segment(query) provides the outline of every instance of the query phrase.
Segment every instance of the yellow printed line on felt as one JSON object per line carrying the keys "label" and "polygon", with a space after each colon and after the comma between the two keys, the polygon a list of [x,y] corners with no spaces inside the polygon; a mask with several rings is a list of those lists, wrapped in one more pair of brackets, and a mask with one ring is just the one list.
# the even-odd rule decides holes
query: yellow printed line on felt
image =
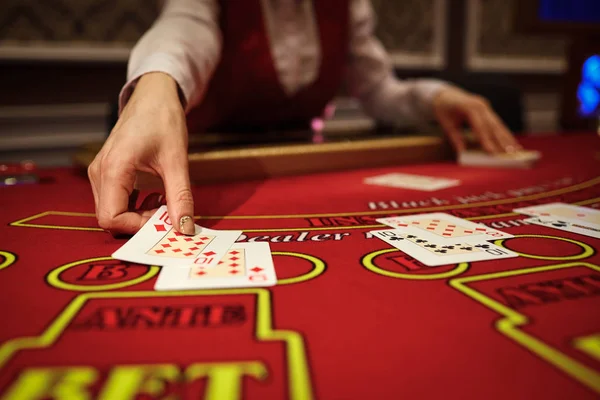
{"label": "yellow printed line on felt", "polygon": [[[475,217],[469,217],[464,219],[475,221],[476,220],[482,220],[494,218],[501,218],[519,216],[529,217],[527,215],[511,212],[510,213],[487,215]],[[600,197],[591,199],[572,203],[574,205],[578,205],[583,206],[589,204],[593,204],[600,201]]]}
{"label": "yellow printed line on felt", "polygon": [[13,264],[16,260],[17,259],[16,255],[10,252],[0,250],[0,256],[4,257],[4,259],[0,264],[0,270],[1,270],[8,267]]}
{"label": "yellow printed line on felt", "polygon": [[468,283],[528,274],[532,274],[560,269],[578,267],[586,267],[600,272],[600,267],[593,264],[581,262],[569,263],[507,271],[459,278],[455,278],[449,281],[450,285],[472,299],[503,316],[504,317],[496,321],[495,326],[500,333],[511,339],[597,393],[600,393],[600,373],[590,368],[531,335],[517,328],[527,325],[529,321],[528,317],[473,289],[467,285]]}
{"label": "yellow printed line on felt", "polygon": [[376,274],[397,279],[402,279],[420,281],[424,281],[446,279],[462,274],[470,268],[470,264],[467,262],[463,262],[458,264],[451,270],[440,273],[424,274],[417,274],[403,273],[386,270],[377,266],[373,261],[380,255],[401,251],[393,247],[392,249],[385,249],[374,251],[365,255],[361,259],[361,265],[368,270]]}
{"label": "yellow printed line on felt", "polygon": [[27,223],[30,221],[48,216],[58,216],[81,217],[89,217],[94,218],[96,214],[90,213],[73,212],[55,211],[46,211],[16,221],[9,224],[11,226],[35,228],[48,229],[68,230],[85,231],[103,231],[103,229],[96,227],[81,227],[65,225],[51,225],[33,224]]}
{"label": "yellow printed line on felt", "polygon": [[331,217],[354,216],[361,216],[395,214],[402,214],[414,212],[431,212],[457,209],[472,208],[497,205],[502,204],[508,204],[523,201],[535,200],[558,195],[590,187],[600,183],[600,176],[585,182],[563,188],[527,196],[482,202],[466,204],[417,208],[409,209],[393,209],[370,211],[348,212],[336,213],[302,214],[276,215],[255,215],[233,216],[199,216],[194,218],[205,219],[274,219],[279,218],[283,219],[296,218],[310,218]]}
{"label": "yellow printed line on felt", "polygon": [[600,202],[600,197],[598,197],[596,198],[572,203],[574,204],[583,206]]}
{"label": "yellow printed line on felt", "polygon": [[160,292],[149,291],[143,292],[111,292],[85,293],[78,296],[68,305],[40,336],[16,338],[9,340],[0,346],[0,369],[2,369],[13,355],[20,350],[46,348],[52,346],[88,300],[99,299],[168,297],[191,296],[226,295],[242,295],[251,294],[257,296],[256,309],[256,339],[267,341],[281,341],[285,342],[287,357],[286,357],[288,376],[289,397],[294,400],[309,400],[313,398],[313,393],[305,347],[303,337],[297,332],[285,330],[275,330],[272,325],[272,315],[270,291],[260,288],[236,289]]}
{"label": "yellow printed line on felt", "polygon": [[573,342],[574,347],[591,357],[596,359],[596,360],[600,361],[600,333],[596,333],[591,335],[583,336],[576,338]]}
{"label": "yellow printed line on felt", "polygon": [[[277,215],[223,216],[194,216],[194,219],[214,219],[233,220],[256,219],[273,219],[308,218],[369,215],[380,214],[404,214],[428,211],[443,211],[457,209],[471,208],[538,199],[577,190],[584,184],[588,187],[600,182],[600,177],[590,181],[555,191],[530,196],[485,202],[424,208],[406,209],[397,209],[329,214],[311,214]],[[95,217],[94,213],[82,213],[55,211],[47,211],[10,223],[10,226],[50,229],[72,230],[87,231],[104,231],[100,228],[92,227],[81,227],[62,225],[52,225],[30,224],[26,222],[49,215],[55,215],[89,217]],[[318,227],[284,228],[264,228],[244,229],[244,232],[253,233],[258,232],[283,232],[306,231],[323,231],[353,229],[382,228],[386,225],[358,225],[354,226]],[[467,217],[466,220],[482,220],[523,215],[516,213],[505,213],[503,214],[488,215],[473,217]],[[600,198],[586,200],[572,203],[578,205],[592,204],[598,202]]]}

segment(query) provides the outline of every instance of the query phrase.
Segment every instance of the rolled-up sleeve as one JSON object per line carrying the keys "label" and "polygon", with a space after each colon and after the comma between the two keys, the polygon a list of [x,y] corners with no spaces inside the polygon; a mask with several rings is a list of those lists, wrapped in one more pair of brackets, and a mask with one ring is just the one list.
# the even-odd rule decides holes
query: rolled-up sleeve
{"label": "rolled-up sleeve", "polygon": [[120,111],[126,105],[140,77],[151,72],[161,72],[169,75],[177,82],[186,111],[192,108],[200,102],[220,58],[222,43],[218,22],[219,9],[216,0],[166,0],[161,13],[151,28],[141,37],[132,50],[128,63],[127,82],[122,89],[119,98]]}
{"label": "rolled-up sleeve", "polygon": [[374,29],[376,18],[369,0],[351,0],[350,8],[350,56],[348,68],[347,85],[351,94],[359,100],[366,113],[373,118],[382,121],[393,124],[404,124],[408,121],[413,122],[424,122],[433,118],[432,105],[433,98],[438,91],[449,84],[442,81],[433,79],[423,79],[401,80],[396,78],[388,55],[381,43],[374,35]]}

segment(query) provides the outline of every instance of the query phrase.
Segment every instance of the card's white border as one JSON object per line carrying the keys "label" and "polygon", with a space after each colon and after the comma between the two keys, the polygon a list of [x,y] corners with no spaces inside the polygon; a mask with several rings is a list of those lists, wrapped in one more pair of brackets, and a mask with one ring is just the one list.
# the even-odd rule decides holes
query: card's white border
{"label": "card's white border", "polygon": [[[202,254],[199,254],[192,260],[184,258],[164,257],[147,254],[148,246],[141,246],[142,234],[136,238],[135,236],[129,241],[111,255],[113,258],[129,262],[142,264],[163,266],[165,265],[177,267],[186,266],[193,263],[193,261],[199,258]],[[240,231],[215,231],[204,228],[201,233],[208,235],[218,236],[218,241],[227,240],[233,243],[238,239],[242,232]],[[215,257],[222,257],[226,252],[219,254],[212,246],[216,246],[218,242],[213,240],[206,246],[202,252],[207,251],[213,251],[217,253]],[[131,252],[141,253],[130,257]],[[212,262],[217,262],[217,258]]]}
{"label": "card's white border", "polygon": [[[421,232],[425,232],[427,237],[428,236],[436,238],[432,240],[459,241],[472,242],[473,240],[477,242],[482,241],[490,241],[502,239],[509,239],[514,237],[514,235],[508,233],[488,226],[459,218],[447,213],[439,212],[435,212],[433,213],[428,213],[405,216],[402,215],[393,217],[380,218],[375,220],[378,222],[396,230],[412,230],[411,233],[421,235]],[[412,227],[410,228],[399,228],[401,227],[387,225],[387,223],[382,221],[391,218],[397,219],[399,218],[410,222],[416,219],[426,218],[424,217],[444,219],[449,220],[458,225],[467,227],[471,226],[474,229],[480,225],[491,231],[502,232],[500,233],[505,234],[501,237],[492,237],[489,235],[485,235],[489,238],[477,238],[472,236],[468,236],[456,238],[444,238],[433,234],[421,228]]]}
{"label": "card's white border", "polygon": [[[543,210],[555,207],[559,207],[561,206],[569,208],[575,208],[580,207],[572,204],[558,202],[549,203],[540,205],[526,207],[522,207],[514,209],[513,208],[513,212],[533,217],[554,219],[561,220],[576,224],[590,226],[596,228],[600,227],[600,225],[594,223],[573,218],[555,215],[543,216],[532,214],[530,210],[532,209]],[[592,208],[586,207],[582,207],[588,209],[594,213],[600,213],[600,211]]]}
{"label": "card's white border", "polygon": [[[189,274],[192,266],[183,268],[179,267],[162,267],[155,284],[154,289],[158,291],[183,290],[205,290],[231,288],[260,287],[271,287],[277,285],[277,279],[275,267],[272,260],[270,246],[268,242],[256,242],[252,243],[234,243],[231,248],[241,248],[245,250],[245,263],[247,268],[252,264],[257,264],[257,251],[262,255],[269,255],[264,261],[263,266],[272,269],[273,275],[269,280],[252,285],[248,285],[246,277],[232,278],[217,278],[202,280],[195,280],[189,279]],[[207,288],[207,283],[211,284]]]}
{"label": "card's white border", "polygon": [[[392,231],[397,231],[394,229],[386,229],[384,230],[373,231],[369,232],[375,237],[389,245],[409,255],[425,265],[430,267],[434,267],[457,264],[464,262],[471,262],[495,260],[518,257],[518,254],[505,248],[497,246],[486,241],[481,240],[474,242],[463,241],[464,243],[473,246],[480,244],[485,244],[495,248],[500,248],[509,255],[502,257],[495,257],[482,250],[480,251],[481,257],[477,257],[477,253],[447,256],[436,256],[435,253],[429,251],[406,239],[402,243],[407,243],[405,249],[401,249],[395,246],[384,239],[375,234],[379,232]],[[417,235],[420,237],[430,240],[430,235]],[[399,234],[411,234],[402,231],[398,231]],[[432,241],[440,243],[436,239]],[[466,255],[470,258],[465,260]]]}
{"label": "card's white border", "polygon": [[459,182],[441,182],[431,186],[432,187],[420,187],[403,184],[391,183],[384,180],[379,181],[377,180],[365,180],[364,183],[369,185],[386,187],[396,189],[401,189],[417,191],[428,192],[432,192],[439,191],[450,188],[455,187],[461,183]]}
{"label": "card's white border", "polygon": [[[164,266],[186,266],[191,264],[201,256],[201,253],[192,260],[184,258],[164,257],[147,254],[148,248],[147,237],[156,234],[152,229],[154,224],[158,222],[156,217],[168,211],[164,205],[159,208],[137,233],[116,251],[112,253],[111,257],[124,261],[142,264]],[[212,248],[224,239],[227,242],[235,243],[241,235],[243,231],[225,230],[214,230],[207,228],[203,228],[195,224],[196,235],[201,234],[216,236],[202,251],[212,251],[216,253],[214,263],[224,256],[231,246],[230,244],[225,250],[219,249]],[[171,230],[167,230],[161,237],[159,241],[163,239]],[[131,253],[136,254],[130,257]],[[156,246],[156,242],[152,246]]]}
{"label": "card's white border", "polygon": [[[533,217],[522,220],[527,223],[545,227],[551,229],[555,229],[560,231],[567,232],[600,239],[600,232],[595,232],[591,230],[584,229],[574,226],[573,227],[573,222],[566,219],[563,220],[570,224],[569,229],[560,228],[560,227],[551,226],[544,224],[538,221],[545,219],[546,218],[542,218],[535,216],[537,217]],[[560,219],[561,221],[564,219]]]}
{"label": "card's white border", "polygon": [[[441,190],[456,186],[460,184],[460,180],[452,178],[445,178],[423,175],[422,175],[393,172],[386,174],[364,178],[363,183],[371,185],[375,185],[394,188],[430,192]],[[438,182],[431,183],[429,187],[420,187],[416,184],[412,185],[408,185],[405,183],[395,183],[390,181],[405,179],[411,179],[427,178],[436,180]]]}

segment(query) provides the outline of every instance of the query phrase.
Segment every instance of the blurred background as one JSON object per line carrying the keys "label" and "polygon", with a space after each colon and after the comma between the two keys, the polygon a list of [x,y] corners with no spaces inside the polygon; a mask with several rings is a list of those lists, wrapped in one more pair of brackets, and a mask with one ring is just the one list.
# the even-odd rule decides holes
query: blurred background
{"label": "blurred background", "polygon": [[[541,134],[596,129],[600,81],[599,38],[600,0],[397,0],[371,0],[379,18],[377,34],[391,54],[398,77],[437,77],[449,80],[487,97],[512,130],[520,134]],[[128,55],[132,46],[152,23],[160,11],[160,0],[3,0],[0,4],[0,161],[8,162],[32,159],[40,165],[66,165],[79,146],[102,141],[108,133],[114,117],[114,103],[125,80]],[[330,126],[370,127],[375,123],[364,116],[356,104],[340,93],[336,115]]]}

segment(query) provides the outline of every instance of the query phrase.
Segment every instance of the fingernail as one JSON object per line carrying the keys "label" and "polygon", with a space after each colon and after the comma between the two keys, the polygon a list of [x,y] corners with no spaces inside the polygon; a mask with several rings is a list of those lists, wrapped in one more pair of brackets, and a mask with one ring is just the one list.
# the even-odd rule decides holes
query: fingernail
{"label": "fingernail", "polygon": [[165,199],[163,195],[161,195],[163,194],[159,195],[158,199],[158,203],[160,206],[165,205],[166,205],[166,202],[164,202],[164,198]]}
{"label": "fingernail", "polygon": [[180,227],[181,233],[185,234],[186,235],[194,235],[195,233],[195,228],[194,223],[191,217],[189,216],[182,216],[180,220]]}

